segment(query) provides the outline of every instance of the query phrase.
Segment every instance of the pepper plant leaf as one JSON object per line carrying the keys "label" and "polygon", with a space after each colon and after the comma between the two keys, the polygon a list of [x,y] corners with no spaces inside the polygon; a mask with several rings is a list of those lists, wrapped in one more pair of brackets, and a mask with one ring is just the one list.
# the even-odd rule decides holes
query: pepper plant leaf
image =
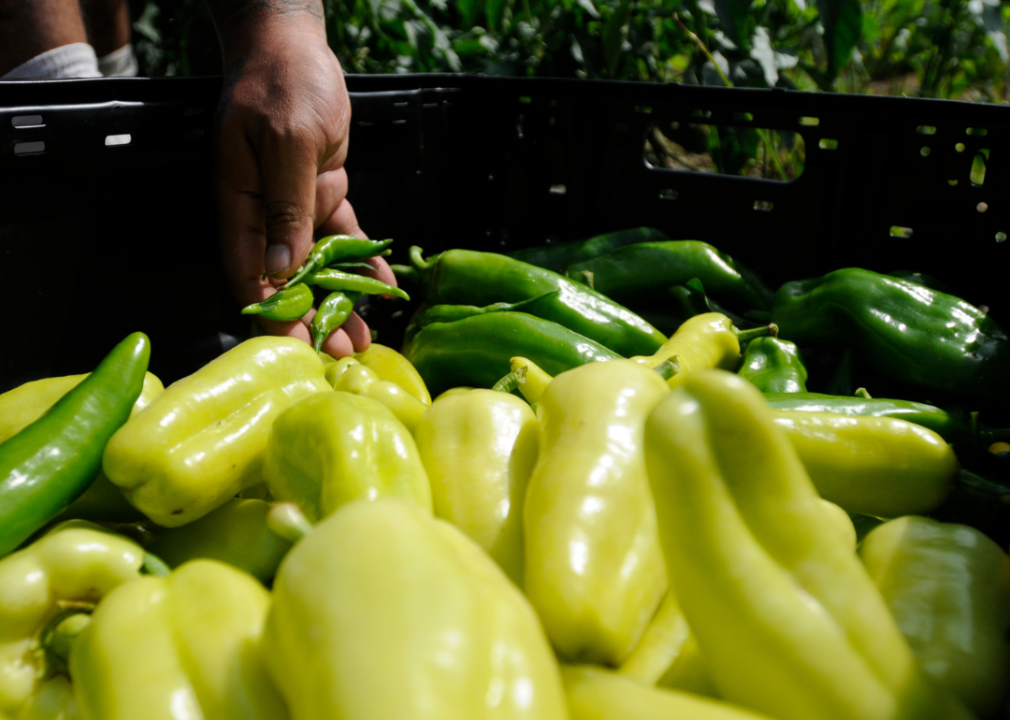
{"label": "pepper plant leaf", "polygon": [[741,50],[748,50],[750,46],[750,27],[753,23],[750,13],[753,2],[749,0],[715,0],[714,6],[721,28],[726,36]]}
{"label": "pepper plant leaf", "polygon": [[823,36],[828,56],[827,74],[832,83],[848,62],[853,51],[860,39],[862,27],[862,11],[860,0],[816,0],[824,32]]}

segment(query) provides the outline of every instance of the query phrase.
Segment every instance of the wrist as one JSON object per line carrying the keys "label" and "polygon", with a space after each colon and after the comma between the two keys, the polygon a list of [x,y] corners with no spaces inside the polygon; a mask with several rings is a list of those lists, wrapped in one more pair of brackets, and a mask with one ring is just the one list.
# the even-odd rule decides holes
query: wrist
{"label": "wrist", "polygon": [[321,42],[326,45],[326,34],[321,0],[206,0],[220,41],[225,69],[236,62],[242,62],[251,55],[281,47],[290,42],[303,43]]}

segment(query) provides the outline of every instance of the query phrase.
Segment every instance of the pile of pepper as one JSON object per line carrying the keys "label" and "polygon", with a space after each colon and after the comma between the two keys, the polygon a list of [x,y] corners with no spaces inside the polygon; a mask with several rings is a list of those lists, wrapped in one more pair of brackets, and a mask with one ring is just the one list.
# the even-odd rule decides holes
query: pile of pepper
{"label": "pile of pepper", "polygon": [[[37,381],[0,395],[0,719],[220,718],[398,720],[402,718],[718,718],[843,719],[996,718],[1010,696],[1010,565],[1002,430],[985,425],[1006,396],[1010,341],[990,315],[919,281],[851,268],[769,289],[752,271],[704,242],[668,240],[655,230],[639,229],[507,255],[453,249],[427,259],[418,247],[396,273],[423,295],[400,352],[381,345],[338,361],[293,338],[253,337],[167,389],[146,369],[151,345],[141,332],[126,338],[91,375]],[[315,298],[306,280],[322,286],[387,244],[324,238],[300,272],[258,312],[307,312]],[[388,286],[351,287],[345,277],[338,292],[403,293]],[[907,399],[871,397],[878,385]]]}

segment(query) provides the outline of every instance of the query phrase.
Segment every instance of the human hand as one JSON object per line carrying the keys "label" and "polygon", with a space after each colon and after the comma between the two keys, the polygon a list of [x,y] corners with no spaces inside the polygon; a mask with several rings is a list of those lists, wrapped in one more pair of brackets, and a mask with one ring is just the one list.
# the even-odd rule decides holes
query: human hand
{"label": "human hand", "polygon": [[[293,11],[283,0],[267,0],[238,13],[232,6],[230,15],[214,14],[224,54],[225,81],[218,113],[217,185],[224,261],[233,295],[244,305],[265,300],[303,262],[312,246],[314,228],[327,233],[363,234],[347,198],[347,175],[343,166],[347,151],[350,105],[340,66],[326,42],[325,31],[310,2]],[[371,341],[367,325],[355,314],[326,340],[323,350],[338,358],[367,348]],[[282,323],[258,319],[270,334],[294,336],[309,342],[309,326],[314,310],[300,321]],[[373,275],[394,286],[396,280],[383,259],[375,259]]]}

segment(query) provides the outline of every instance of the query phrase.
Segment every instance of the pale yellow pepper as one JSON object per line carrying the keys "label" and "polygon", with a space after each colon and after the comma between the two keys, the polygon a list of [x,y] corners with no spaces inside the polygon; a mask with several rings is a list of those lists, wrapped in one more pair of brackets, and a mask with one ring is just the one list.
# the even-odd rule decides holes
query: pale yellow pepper
{"label": "pale yellow pepper", "polygon": [[148,577],[122,585],[105,597],[93,613],[91,622],[76,639],[70,649],[70,671],[82,720],[284,720],[288,715],[282,699],[266,672],[259,645],[271,596],[251,575],[214,560],[193,560],[164,577]]}
{"label": "pale yellow pepper", "polygon": [[0,560],[0,710],[19,720],[34,718],[68,719],[76,716],[76,705],[65,668],[53,668],[51,656],[46,653],[42,636],[50,626],[71,610],[88,611],[120,584],[139,580],[145,557],[143,549],[135,543],[95,525],[81,521],[71,521],[61,525],[30,545]]}
{"label": "pale yellow pepper", "polygon": [[414,433],[418,423],[428,406],[409,393],[395,382],[380,379],[379,375],[372,369],[349,356],[327,366],[325,374],[327,381],[335,390],[363,396],[376,400],[389,408],[411,433]]}
{"label": "pale yellow pepper", "polygon": [[165,390],[141,413],[133,417],[112,436],[105,450],[102,467],[110,480],[122,489],[128,500],[158,525],[175,528],[201,517],[247,488],[263,481],[262,466],[266,442],[273,420],[295,401],[310,394],[332,391],[325,379],[323,363],[308,344],[297,339],[265,336],[247,340]]}
{"label": "pale yellow pepper", "polygon": [[680,370],[667,381],[671,388],[679,386],[690,373],[705,369],[721,368],[727,370],[735,370],[741,358],[740,342],[730,319],[721,313],[706,313],[687,319],[657,352],[650,356],[637,356],[631,359],[650,367],[656,367],[666,360],[675,359]]}
{"label": "pale yellow pepper", "polygon": [[662,377],[645,365],[620,359],[583,365],[558,375],[548,386],[537,406],[541,429],[539,458],[527,490],[524,518],[525,558],[525,589],[559,655],[564,659],[619,665],[635,648],[666,591],[666,575],[657,530],[655,510],[645,470],[643,431],[648,412],[670,391]]}
{"label": "pale yellow pepper", "polygon": [[376,372],[380,379],[395,383],[401,387],[425,405],[430,405],[432,401],[428,390],[423,380],[418,372],[406,357],[392,348],[373,342],[367,349],[353,356],[357,361]]}
{"label": "pale yellow pepper", "polygon": [[450,523],[436,519],[411,503],[395,499],[348,504],[318,525],[294,547],[281,566],[274,585],[274,598],[264,633],[263,650],[270,672],[287,700],[294,720],[565,720],[567,715],[558,667],[537,618],[528,602],[486,553]]}
{"label": "pale yellow pepper", "polygon": [[484,389],[474,389],[467,392],[440,396],[421,418],[415,433],[415,440],[430,481],[435,515],[454,524],[487,551],[513,581],[521,586],[523,575],[523,542],[522,519],[525,492],[538,454],[539,424],[528,403],[510,394]]}

